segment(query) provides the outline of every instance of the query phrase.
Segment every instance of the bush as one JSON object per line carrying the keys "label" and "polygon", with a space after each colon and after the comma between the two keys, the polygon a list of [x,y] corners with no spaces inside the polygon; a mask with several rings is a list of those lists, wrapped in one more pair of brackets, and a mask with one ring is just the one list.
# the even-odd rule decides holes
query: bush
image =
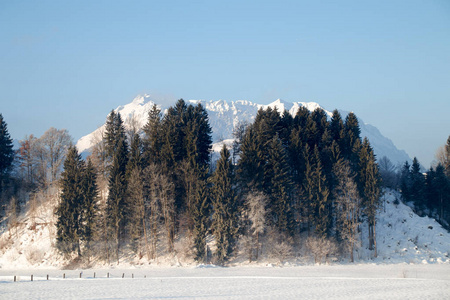
{"label": "bush", "polygon": [[306,241],[306,245],[311,254],[314,256],[315,263],[322,263],[323,260],[331,256],[336,254],[338,250],[338,248],[335,241],[333,240],[323,238],[313,237],[309,237]]}

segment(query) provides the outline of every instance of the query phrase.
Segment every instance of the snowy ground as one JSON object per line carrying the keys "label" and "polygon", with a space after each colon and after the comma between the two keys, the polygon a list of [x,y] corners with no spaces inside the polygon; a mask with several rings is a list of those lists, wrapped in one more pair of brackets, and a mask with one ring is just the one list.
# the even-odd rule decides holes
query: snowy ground
{"label": "snowy ground", "polygon": [[[352,265],[280,267],[243,267],[221,268],[204,267],[184,268],[171,268],[167,267],[146,269],[106,269],[84,270],[81,279],[79,279],[80,271],[54,270],[28,270],[14,271],[0,270],[0,299],[128,299],[157,298],[248,299],[262,298],[295,299],[322,299],[326,298],[341,299],[450,299],[450,267],[445,264],[420,265],[398,264],[380,265],[367,264],[363,265]],[[19,282],[13,282],[13,275],[18,277]],[[30,282],[32,272],[35,280]],[[48,273],[51,280],[45,280]],[[111,278],[106,278],[108,271]],[[66,279],[62,278],[64,272]]]}
{"label": "snowy ground", "polygon": [[[383,206],[377,218],[377,235],[378,257],[374,257],[374,252],[367,249],[367,234],[366,225],[362,225],[361,246],[355,253],[355,264],[350,264],[347,257],[331,260],[326,265],[314,265],[314,259],[303,248],[294,256],[281,263],[268,257],[261,257],[260,261],[249,263],[244,255],[238,255],[232,259],[228,268],[197,266],[192,258],[162,256],[151,262],[131,256],[124,256],[119,266],[99,261],[93,264],[94,269],[80,270],[60,270],[67,263],[53,247],[55,236],[53,207],[55,201],[38,206],[34,216],[29,214],[21,218],[19,227],[9,230],[4,230],[0,236],[0,299],[108,299],[171,298],[240,299],[263,298],[295,299],[299,298],[314,299],[332,298],[337,299],[450,299],[450,234],[433,219],[418,216],[407,206],[402,203],[395,204],[396,193],[387,193],[384,198]],[[35,281],[29,281],[32,274]],[[31,226],[35,221],[39,226]],[[18,282],[12,281],[15,275]],[[48,274],[50,281],[45,280]]]}

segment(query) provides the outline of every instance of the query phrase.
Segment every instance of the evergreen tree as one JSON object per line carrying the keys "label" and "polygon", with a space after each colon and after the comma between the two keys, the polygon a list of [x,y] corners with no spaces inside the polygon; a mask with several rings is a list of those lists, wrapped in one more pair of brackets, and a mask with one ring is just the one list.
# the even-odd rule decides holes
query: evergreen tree
{"label": "evergreen tree", "polygon": [[81,213],[84,195],[82,190],[83,182],[83,162],[75,146],[70,146],[66,159],[64,162],[64,170],[61,176],[61,191],[60,202],[57,208],[56,213],[58,219],[56,224],[57,232],[56,246],[63,254],[69,254],[76,251],[78,255],[81,255],[80,241],[81,231]]}
{"label": "evergreen tree", "polygon": [[98,199],[98,192],[96,171],[91,160],[88,160],[87,164],[83,171],[82,186],[82,197],[81,214],[80,219],[82,227],[81,228],[81,239],[84,243],[84,252],[90,255],[93,249],[92,242],[96,239],[96,235],[98,231],[98,223],[99,219],[98,212],[99,208],[97,203]]}
{"label": "evergreen tree", "polygon": [[402,167],[401,171],[400,172],[400,187],[402,198],[404,202],[408,202],[411,201],[410,191],[411,187],[411,175],[410,166],[407,160]]}
{"label": "evergreen tree", "polygon": [[344,123],[341,116],[339,112],[335,109],[332,114],[332,115],[329,127],[330,133],[332,140],[336,141],[341,148],[343,144],[342,141],[343,137],[344,139],[345,130]]}
{"label": "evergreen tree", "polygon": [[141,253],[142,249],[141,241],[147,237],[144,235],[146,228],[145,222],[146,212],[145,204],[144,199],[144,193],[143,186],[144,184],[141,170],[138,166],[134,166],[130,172],[127,188],[127,209],[129,216],[130,214],[128,225],[128,231],[131,244],[131,247],[135,253]]}
{"label": "evergreen tree", "polygon": [[441,224],[445,224],[448,228],[448,224],[450,224],[450,179],[445,174],[445,169],[443,165],[439,164],[436,168],[435,174],[432,186],[435,191],[435,196],[433,208],[435,207],[437,211]]}
{"label": "evergreen tree", "polygon": [[324,238],[328,237],[330,232],[331,222],[331,216],[329,208],[330,206],[330,194],[327,183],[325,174],[323,172],[320,156],[318,149],[318,146],[314,150],[314,158],[315,160],[313,172],[313,177],[314,185],[312,203],[312,210],[314,213],[314,217],[315,231],[318,236]]}
{"label": "evergreen tree", "polygon": [[449,179],[450,177],[450,135],[447,140],[447,142],[445,146],[445,160],[443,165],[445,172],[446,175]]}
{"label": "evergreen tree", "polygon": [[199,180],[196,186],[196,190],[192,214],[193,220],[193,233],[194,247],[196,250],[195,259],[200,262],[206,262],[207,257],[206,242],[206,238],[208,230],[209,208],[210,203],[209,194],[209,189],[207,185],[205,180]]}
{"label": "evergreen tree", "polygon": [[381,193],[381,181],[374,153],[367,138],[365,138],[362,145],[359,157],[359,179],[360,193],[362,201],[363,213],[367,217],[369,233],[369,249],[374,251],[374,256],[377,257],[376,238],[376,217],[378,209],[379,209]]}
{"label": "evergreen tree", "polygon": [[109,240],[111,244],[118,260],[119,256],[120,246],[123,242],[125,238],[125,230],[127,221],[126,208],[126,192],[127,188],[126,171],[128,152],[126,140],[123,137],[118,143],[118,147],[114,155],[109,177],[109,192],[107,202],[107,219],[109,231]]}
{"label": "evergreen tree", "polygon": [[243,190],[248,191],[251,189],[255,189],[261,192],[263,187],[264,173],[264,155],[262,151],[262,145],[257,137],[255,129],[251,125],[245,133],[241,148],[241,157],[238,163],[238,172],[237,170],[239,181],[242,186]]}
{"label": "evergreen tree", "polygon": [[418,212],[422,212],[425,207],[426,199],[425,183],[425,179],[423,174],[420,169],[421,169],[420,164],[415,156],[411,168],[411,174],[410,172],[411,180],[411,185],[409,191],[409,196],[411,201],[413,201],[415,207]]}
{"label": "evergreen tree", "polygon": [[129,158],[127,164],[127,177],[128,179],[133,169],[142,169],[143,162],[142,153],[142,143],[139,134],[138,135],[137,133],[132,136],[129,154]]}
{"label": "evergreen tree", "polygon": [[160,163],[160,155],[162,143],[162,136],[163,134],[161,130],[162,125],[162,121],[161,110],[154,104],[148,115],[148,119],[146,124],[143,129],[144,133],[144,137],[142,142],[143,146],[143,159],[145,163],[145,167],[151,163]]}
{"label": "evergreen tree", "polygon": [[213,217],[212,230],[216,240],[216,247],[217,245],[216,256],[220,265],[229,259],[235,244],[238,226],[238,220],[237,201],[233,185],[234,183],[232,165],[230,158],[230,153],[224,144],[221,152],[221,156],[217,163],[216,169],[211,179],[212,185],[213,185],[211,197],[213,209]]}
{"label": "evergreen tree", "polygon": [[[109,163],[108,187],[109,191],[106,203],[106,217],[108,232],[107,238],[109,246],[115,252],[117,260],[119,257],[120,246],[125,240],[127,217],[126,202],[127,180],[127,166],[129,158],[129,154],[124,125],[120,113],[116,113],[112,110],[107,119],[105,133],[103,138],[105,145],[105,150]],[[139,144],[139,139],[136,140],[135,144]]]}
{"label": "evergreen tree", "polygon": [[107,118],[105,131],[103,139],[104,139],[107,157],[109,157],[110,162],[112,162],[114,156],[120,146],[122,140],[126,141],[125,131],[122,119],[120,113],[117,113],[112,110],[110,114],[109,114]]}
{"label": "evergreen tree", "polygon": [[12,165],[14,158],[14,152],[13,147],[12,140],[8,131],[6,122],[5,122],[1,113],[0,114],[0,206],[2,203],[2,195],[9,178],[12,167]]}
{"label": "evergreen tree", "polygon": [[268,145],[268,158],[265,166],[264,181],[264,189],[270,200],[268,209],[271,213],[271,223],[281,232],[293,233],[293,214],[291,208],[291,200],[292,182],[290,176],[290,172],[285,151],[277,133],[272,139]]}
{"label": "evergreen tree", "polygon": [[349,160],[351,164],[352,169],[356,170],[358,163],[359,158],[358,155],[358,149],[359,151],[358,142],[360,145],[360,129],[358,120],[355,114],[352,112],[347,115],[345,122],[343,142],[341,146],[341,149],[343,157]]}

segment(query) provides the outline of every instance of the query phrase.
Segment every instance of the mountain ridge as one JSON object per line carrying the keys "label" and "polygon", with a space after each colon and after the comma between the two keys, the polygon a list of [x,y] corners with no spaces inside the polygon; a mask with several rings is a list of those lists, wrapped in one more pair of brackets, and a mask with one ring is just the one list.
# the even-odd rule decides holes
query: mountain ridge
{"label": "mountain ridge", "polygon": [[[280,99],[278,99],[269,104],[260,104],[247,100],[242,100],[228,101],[220,99],[218,100],[189,100],[185,102],[195,105],[201,103],[205,108],[208,113],[210,124],[212,128],[212,139],[214,144],[228,139],[232,139],[232,133],[235,126],[242,122],[252,123],[259,109],[275,108],[281,113],[287,110],[293,117],[301,106],[305,107],[312,112],[318,108],[323,108],[328,117],[331,118],[332,113],[315,102],[291,102]],[[363,122],[363,119],[358,118],[361,130],[361,137],[367,137],[371,143],[378,158],[386,156],[396,165],[402,164],[406,161],[412,161],[404,150],[399,150],[390,139],[386,137],[374,126]],[[126,128],[128,125],[133,118],[141,129],[147,121],[148,113],[155,103],[163,113],[171,106],[168,104],[161,104],[149,94],[143,94],[136,97],[129,103],[118,107],[113,111],[120,112],[124,121]],[[80,138],[76,145],[79,151],[87,153],[92,146],[99,140],[106,125],[102,125],[91,133]],[[349,112],[341,110],[338,110],[344,120]]]}

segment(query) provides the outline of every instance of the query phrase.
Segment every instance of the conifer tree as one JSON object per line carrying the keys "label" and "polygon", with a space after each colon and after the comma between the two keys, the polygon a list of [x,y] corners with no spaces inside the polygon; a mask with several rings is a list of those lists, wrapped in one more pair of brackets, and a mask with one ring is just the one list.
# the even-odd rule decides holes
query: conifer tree
{"label": "conifer tree", "polygon": [[401,171],[400,172],[400,189],[403,201],[407,202],[411,201],[410,193],[411,183],[411,175],[410,166],[407,160],[402,167]]}
{"label": "conifer tree", "polygon": [[255,129],[251,125],[247,130],[242,143],[241,149],[242,153],[238,165],[238,177],[243,189],[247,191],[251,189],[262,191],[264,176],[264,155],[261,148],[263,147],[259,142]]}
{"label": "conifer tree", "polygon": [[2,199],[2,194],[9,177],[11,171],[12,165],[14,158],[14,154],[12,140],[8,131],[6,122],[5,122],[3,117],[0,112],[0,206]]}
{"label": "conifer tree", "polygon": [[195,259],[200,262],[206,262],[207,257],[206,244],[206,238],[208,230],[209,208],[210,204],[209,193],[209,189],[207,185],[205,180],[199,180],[197,183],[192,214],[193,220],[193,235],[194,247],[196,251]]}
{"label": "conifer tree", "polygon": [[105,133],[103,138],[105,145],[106,153],[109,160],[109,175],[108,184],[109,192],[106,204],[106,218],[108,230],[108,234],[107,238],[109,243],[109,247],[115,252],[117,260],[119,258],[120,246],[125,240],[127,217],[126,202],[127,180],[127,168],[129,152],[126,137],[125,130],[120,113],[116,113],[112,110],[107,119]]}
{"label": "conifer tree", "polygon": [[82,186],[82,197],[81,214],[80,218],[82,226],[81,231],[81,239],[84,243],[84,248],[83,252],[87,253],[89,256],[93,249],[92,242],[96,239],[96,235],[98,231],[98,223],[99,219],[98,212],[99,208],[97,203],[98,199],[98,192],[96,171],[90,159],[87,163],[83,171]]}
{"label": "conifer tree", "polygon": [[439,164],[436,168],[434,179],[432,184],[432,188],[435,192],[434,196],[435,198],[433,202],[436,203],[430,208],[436,208],[440,223],[447,222],[445,223],[449,224],[450,208],[450,179],[445,174],[445,169],[443,165]]}
{"label": "conifer tree", "polygon": [[129,154],[129,158],[127,164],[127,178],[129,177],[133,169],[142,169],[143,162],[142,153],[142,142],[140,137],[139,134],[135,133],[131,138],[131,142]]}
{"label": "conifer tree", "polygon": [[358,156],[358,142],[360,145],[360,129],[358,120],[355,114],[352,112],[347,115],[345,122],[344,129],[344,135],[341,150],[344,158],[348,159],[350,161],[352,169],[355,170],[357,169],[359,157]]}
{"label": "conifer tree", "polygon": [[109,177],[109,192],[107,202],[107,215],[109,231],[109,241],[112,242],[112,246],[118,260],[119,257],[120,246],[123,242],[125,237],[125,230],[127,221],[126,208],[126,194],[127,186],[126,175],[127,155],[128,157],[127,148],[127,144],[125,139],[121,139],[118,143],[118,147],[114,155]]}
{"label": "conifer tree", "polygon": [[146,210],[144,200],[143,180],[140,167],[135,165],[130,172],[127,188],[127,210],[129,215],[130,215],[128,224],[127,224],[131,246],[131,247],[135,253],[141,253],[143,246],[141,242],[146,240],[146,236],[144,235],[146,228],[145,217],[146,219]]}
{"label": "conifer tree", "polygon": [[322,165],[318,148],[317,146],[314,150],[314,158],[315,160],[313,172],[313,187],[312,210],[314,213],[314,217],[315,231],[318,236],[324,238],[328,237],[330,231],[331,221],[331,217],[329,209],[330,205],[329,201],[330,201],[329,197],[330,193],[328,187],[325,174],[324,175]]}
{"label": "conifer tree", "polygon": [[363,142],[359,156],[359,179],[360,193],[362,201],[363,213],[367,217],[369,233],[369,249],[374,251],[374,256],[377,257],[376,236],[376,216],[380,205],[381,189],[381,181],[374,153],[367,138],[365,138]]}
{"label": "conifer tree", "polygon": [[341,139],[343,139],[345,130],[344,124],[341,116],[339,112],[335,109],[332,113],[332,115],[329,127],[331,138],[338,143],[339,146],[342,147],[342,143]]}
{"label": "conifer tree", "polygon": [[66,159],[64,162],[64,170],[61,176],[61,191],[60,202],[56,210],[57,220],[56,226],[57,232],[56,246],[63,254],[69,254],[76,251],[78,255],[81,255],[80,241],[81,231],[81,215],[83,200],[84,197],[82,188],[83,184],[83,162],[75,146],[70,146]]}
{"label": "conifer tree", "polygon": [[410,174],[411,178],[411,185],[409,189],[409,197],[413,202],[415,207],[418,212],[422,212],[425,207],[425,179],[423,174],[420,169],[421,169],[420,164],[416,157],[414,157],[412,165]]}
{"label": "conifer tree", "polygon": [[160,163],[160,155],[162,143],[162,136],[163,134],[161,130],[162,122],[161,110],[154,104],[148,115],[148,119],[146,124],[143,129],[144,133],[144,137],[142,142],[143,146],[143,159],[146,166],[152,163]]}
{"label": "conifer tree", "polygon": [[268,158],[265,166],[264,181],[264,189],[270,200],[268,209],[271,213],[271,222],[280,232],[293,233],[293,214],[291,208],[291,200],[292,182],[290,177],[290,173],[286,155],[280,139],[279,138],[277,133],[272,139],[268,145]]}
{"label": "conifer tree", "polygon": [[238,227],[238,220],[237,201],[233,185],[234,183],[232,165],[230,158],[230,153],[224,144],[221,152],[221,156],[217,163],[216,169],[211,179],[212,185],[212,190],[211,197],[213,209],[213,216],[212,231],[216,239],[216,244],[217,248],[216,253],[217,260],[221,264],[228,260],[233,250],[235,244]]}

